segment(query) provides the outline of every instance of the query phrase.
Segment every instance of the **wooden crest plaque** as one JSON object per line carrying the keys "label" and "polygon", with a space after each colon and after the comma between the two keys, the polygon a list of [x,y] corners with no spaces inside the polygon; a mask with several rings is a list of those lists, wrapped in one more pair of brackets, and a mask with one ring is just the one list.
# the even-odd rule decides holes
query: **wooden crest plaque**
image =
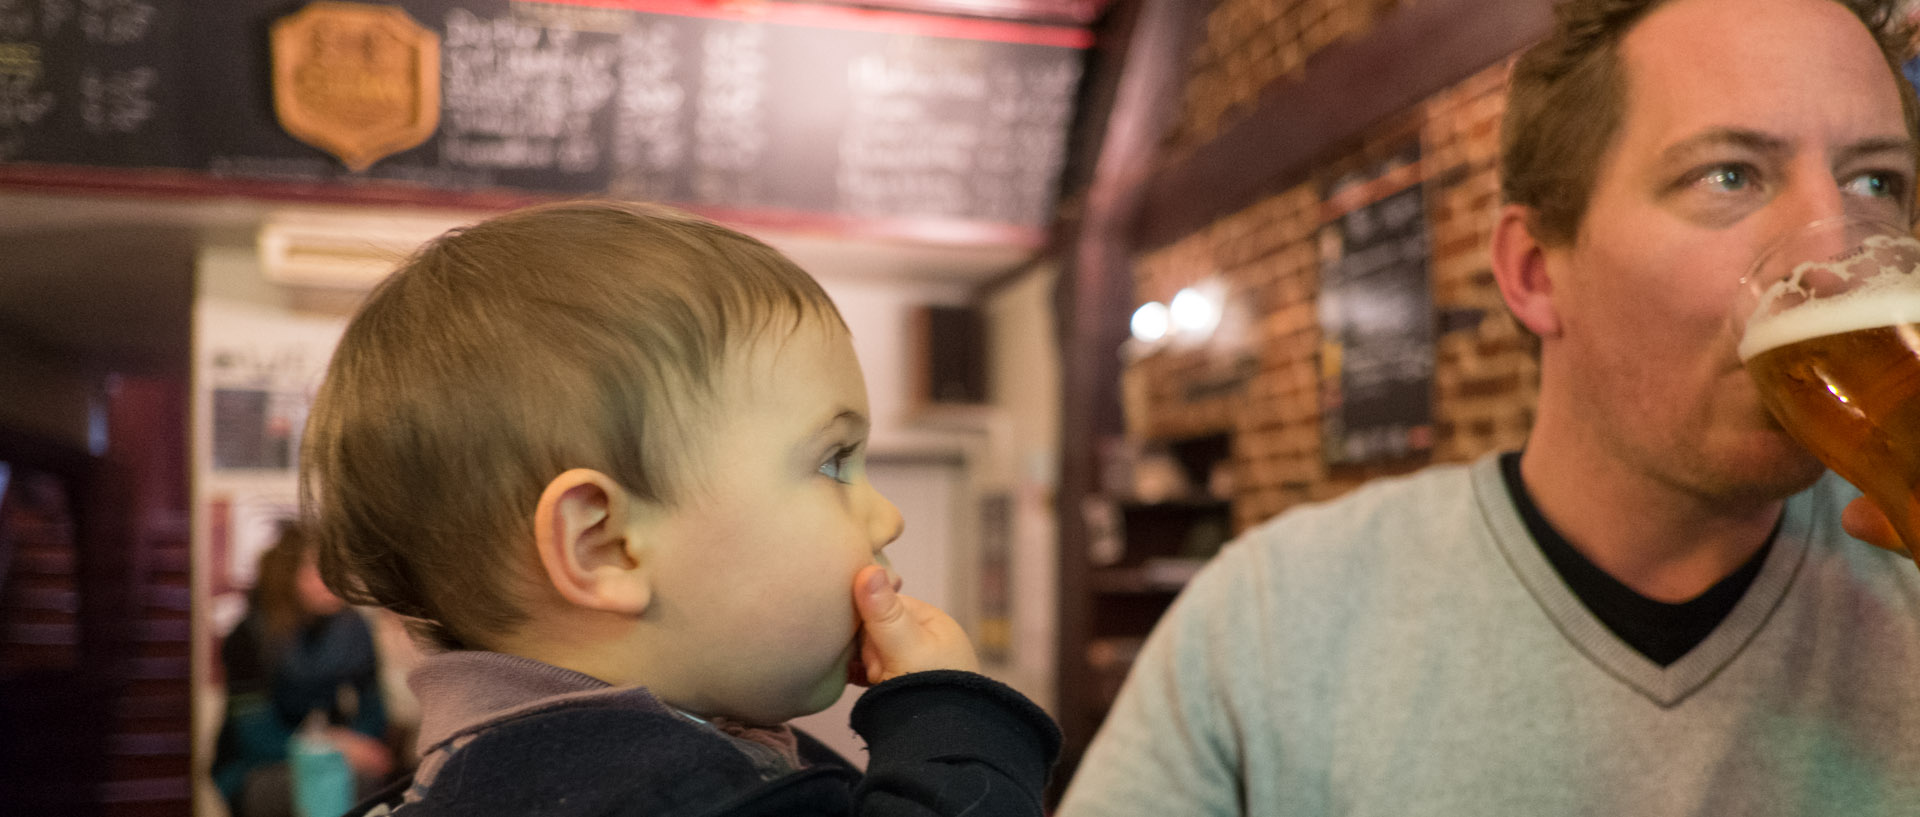
{"label": "wooden crest plaque", "polygon": [[381,158],[419,145],[431,136],[438,125],[440,102],[439,38],[398,7],[321,0],[273,23],[270,36],[275,113],[282,127],[297,139],[333,155],[353,171],[363,171]]}

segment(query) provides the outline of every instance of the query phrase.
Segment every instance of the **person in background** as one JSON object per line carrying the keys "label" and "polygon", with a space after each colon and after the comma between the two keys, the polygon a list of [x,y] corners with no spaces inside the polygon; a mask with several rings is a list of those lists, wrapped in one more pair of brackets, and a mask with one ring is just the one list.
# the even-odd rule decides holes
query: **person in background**
{"label": "person in background", "polygon": [[1556,29],[1515,63],[1502,135],[1503,199],[1491,245],[1492,268],[1510,311],[1540,339],[1541,383],[1535,422],[1525,449],[1370,484],[1340,500],[1296,509],[1247,532],[1196,578],[1153,632],[1065,796],[1060,815],[1471,815],[1503,817],[1550,815],[1911,815],[1920,813],[1920,572],[1902,556],[1861,544],[1842,531],[1842,509],[1859,496],[1793,441],[1765,410],[1738,358],[1727,318],[1738,282],[1771,237],[1843,212],[1912,224],[1919,129],[1913,92],[1897,68],[1909,44],[1891,0],[1573,0],[1558,7]]}
{"label": "person in background", "polygon": [[[901,513],[870,483],[864,466],[871,418],[865,383],[847,328],[826,292],[804,271],[764,243],[686,213],[640,204],[578,201],[513,212],[436,238],[377,288],[347,327],[312,406],[302,455],[303,513],[320,544],[322,574],[341,596],[398,612],[434,650],[409,679],[421,705],[420,768],[407,785],[362,807],[404,815],[948,815],[1036,817],[1060,733],[1043,711],[1012,689],[981,675],[966,635],[946,613],[902,594],[882,551],[902,533]],[[785,722],[833,705],[849,682],[872,685],[851,711],[851,727],[868,741],[866,773]]]}
{"label": "person in background", "polygon": [[292,783],[288,760],[290,738],[311,722],[344,757],[364,790],[372,791],[393,769],[393,755],[385,741],[387,721],[372,633],[366,621],[326,587],[319,574],[316,552],[299,526],[286,523],[275,543],[262,553],[246,616],[221,644],[227,691],[226,713],[217,741],[212,774],[234,817],[267,817],[292,814]]}

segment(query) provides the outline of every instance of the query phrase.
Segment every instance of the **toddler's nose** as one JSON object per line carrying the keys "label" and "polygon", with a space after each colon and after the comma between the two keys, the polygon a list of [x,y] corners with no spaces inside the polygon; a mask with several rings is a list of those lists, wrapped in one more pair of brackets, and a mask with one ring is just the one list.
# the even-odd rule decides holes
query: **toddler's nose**
{"label": "toddler's nose", "polygon": [[897,540],[904,530],[904,519],[897,507],[877,491],[874,491],[875,507],[870,517],[869,528],[876,552]]}

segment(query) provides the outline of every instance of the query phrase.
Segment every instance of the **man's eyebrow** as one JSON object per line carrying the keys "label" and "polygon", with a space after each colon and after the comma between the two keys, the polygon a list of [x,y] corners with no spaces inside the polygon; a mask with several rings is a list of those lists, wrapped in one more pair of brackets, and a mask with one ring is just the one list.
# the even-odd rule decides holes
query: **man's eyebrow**
{"label": "man's eyebrow", "polygon": [[[1716,128],[1680,141],[1662,151],[1661,156],[1666,163],[1683,163],[1694,153],[1717,147],[1732,146],[1769,154],[1788,153],[1792,148],[1791,142],[1756,131],[1734,128]],[[1884,153],[1898,154],[1903,157],[1914,157],[1919,147],[1910,137],[1870,137],[1844,146],[1836,150],[1836,158],[1843,162]]]}
{"label": "man's eyebrow", "polygon": [[1850,161],[1879,154],[1896,154],[1910,163],[1916,161],[1917,145],[1911,137],[1881,137],[1867,139],[1845,146],[1838,151],[1838,158],[1842,161]]}
{"label": "man's eyebrow", "polygon": [[1715,128],[1680,141],[1663,150],[1660,155],[1664,163],[1682,163],[1695,153],[1717,147],[1732,146],[1769,154],[1782,154],[1791,151],[1791,144],[1786,140],[1756,131],[1736,128]]}

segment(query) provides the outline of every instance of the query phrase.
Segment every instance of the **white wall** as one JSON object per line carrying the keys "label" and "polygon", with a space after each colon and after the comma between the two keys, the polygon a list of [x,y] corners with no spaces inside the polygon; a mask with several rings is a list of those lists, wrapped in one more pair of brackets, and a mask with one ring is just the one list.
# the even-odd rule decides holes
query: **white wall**
{"label": "white wall", "polygon": [[[1051,500],[1057,483],[1059,376],[1051,303],[1054,271],[1043,267],[1002,288],[981,305],[986,321],[992,405],[984,410],[949,414],[917,412],[913,356],[920,347],[910,331],[913,311],[922,305],[962,305],[970,294],[959,286],[848,281],[821,276],[848,323],[866,375],[874,417],[875,484],[899,505],[907,520],[907,534],[889,551],[907,582],[907,592],[947,608],[979,641],[980,505],[991,495],[1004,495],[1011,503],[1010,582],[1012,644],[1006,661],[984,663],[982,671],[1020,690],[1045,708],[1053,708],[1057,593],[1057,538]],[[858,763],[864,763],[863,747],[845,723],[860,689],[851,687],[832,708],[794,723]],[[945,528],[926,536],[928,526]]]}
{"label": "white wall", "polygon": [[1055,633],[1057,629],[1057,537],[1051,501],[1057,480],[1059,383],[1057,343],[1052,317],[1053,269],[1042,266],[1001,287],[981,307],[986,321],[991,406],[979,412],[920,411],[914,393],[918,343],[911,335],[913,310],[923,305],[964,305],[971,296],[968,285],[858,281],[816,272],[848,323],[866,375],[875,418],[874,451],[897,455],[924,453],[961,456],[967,475],[960,507],[954,518],[956,551],[949,559],[950,611],[971,630],[979,614],[979,505],[989,495],[1002,494],[1011,500],[1012,651],[1008,661],[987,667],[988,673],[1008,682],[1047,708],[1053,703]]}
{"label": "white wall", "polygon": [[919,343],[911,334],[914,309],[929,305],[953,306],[967,304],[968,293],[964,285],[915,282],[896,282],[838,277],[829,272],[813,272],[834,300],[850,330],[866,378],[873,417],[872,448],[889,452],[927,451],[958,452],[969,444],[970,434],[928,428],[915,419],[914,372],[921,363],[913,359]]}
{"label": "white wall", "polygon": [[1052,712],[1055,700],[1058,587],[1058,538],[1054,500],[1058,484],[1061,398],[1059,348],[1053,316],[1053,292],[1059,271],[1043,265],[993,294],[984,305],[988,327],[991,395],[1006,421],[993,466],[1012,502],[1012,658],[1009,669],[1013,684]]}
{"label": "white wall", "polygon": [[257,389],[281,395],[287,421],[304,421],[304,409],[286,402],[304,400],[317,385],[345,323],[344,317],[295,312],[295,295],[261,277],[253,246],[211,243],[202,247],[196,259],[192,354],[190,460],[191,466],[193,659],[195,711],[194,757],[197,815],[223,815],[224,807],[205,774],[224,707],[223,690],[204,675],[213,664],[214,639],[225,633],[244,613],[244,597],[234,589],[249,584],[258,554],[270,541],[276,520],[297,512],[297,476],[292,468],[215,469],[213,454],[212,392],[219,387]]}
{"label": "white wall", "polygon": [[[218,389],[256,390],[274,395],[276,414],[287,426],[290,446],[296,450],[308,403],[345,325],[345,317],[297,312],[291,306],[291,294],[259,277],[252,248],[214,245],[202,248],[197,264],[199,284],[194,308],[191,466],[195,545],[204,553],[216,528],[226,529],[225,564],[205,564],[209,589],[250,585],[257,554],[271,542],[274,521],[297,513],[297,476],[290,459],[284,467],[216,468],[213,453],[214,425],[211,396]],[[215,632],[225,632],[245,610],[238,592],[230,592],[195,607],[210,612]],[[207,516],[214,501],[229,512],[219,525]]]}

